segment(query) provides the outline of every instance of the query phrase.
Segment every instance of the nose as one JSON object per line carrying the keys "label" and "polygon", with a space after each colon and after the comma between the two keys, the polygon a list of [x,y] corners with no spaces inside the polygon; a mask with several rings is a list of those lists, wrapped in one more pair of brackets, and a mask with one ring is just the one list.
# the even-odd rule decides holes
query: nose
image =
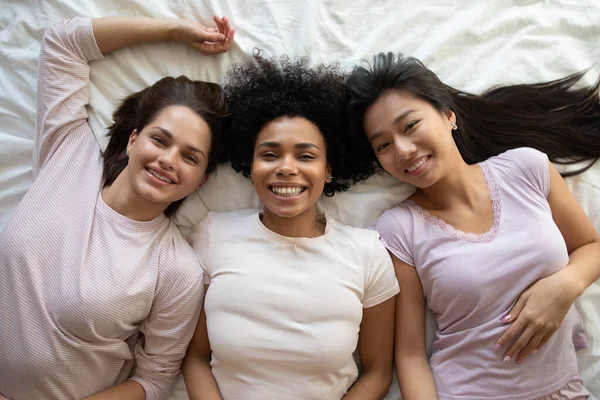
{"label": "nose", "polygon": [[290,155],[290,156],[281,157],[281,161],[277,168],[276,174],[280,175],[287,176],[292,176],[297,175],[298,172],[295,157]]}
{"label": "nose", "polygon": [[159,155],[158,160],[159,166],[165,170],[172,170],[174,166],[176,155],[177,157],[177,150],[175,147],[171,147],[166,149]]}
{"label": "nose", "polygon": [[397,163],[401,163],[405,162],[411,158],[416,151],[416,145],[412,141],[405,137],[401,136],[399,137],[395,137],[394,142],[395,155]]}

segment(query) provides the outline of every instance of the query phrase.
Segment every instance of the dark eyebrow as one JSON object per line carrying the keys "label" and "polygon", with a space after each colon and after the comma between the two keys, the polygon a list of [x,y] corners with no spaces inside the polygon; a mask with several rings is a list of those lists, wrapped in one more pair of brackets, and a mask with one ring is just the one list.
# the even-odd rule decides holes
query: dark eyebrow
{"label": "dark eyebrow", "polygon": [[[396,116],[392,122],[393,125],[395,125],[401,121],[405,118],[410,114],[416,111],[411,109],[403,112],[397,116]],[[381,132],[377,132],[375,133],[369,137],[369,142],[371,143],[372,142],[379,137],[383,135],[383,133]]]}
{"label": "dark eyebrow", "polygon": [[[173,135],[166,129],[162,127],[158,126],[157,126],[153,128],[155,128],[159,130],[166,136],[171,140],[173,139]],[[186,149],[193,152],[200,153],[205,159],[206,157],[202,150],[190,145],[186,145]]]}
{"label": "dark eyebrow", "polygon": [[[279,142],[271,141],[267,141],[262,143],[257,146],[257,150],[263,147],[281,148],[282,147],[280,143]],[[320,150],[320,149],[317,145],[310,143],[298,143],[294,145],[294,148],[301,149],[308,149],[312,148]]]}

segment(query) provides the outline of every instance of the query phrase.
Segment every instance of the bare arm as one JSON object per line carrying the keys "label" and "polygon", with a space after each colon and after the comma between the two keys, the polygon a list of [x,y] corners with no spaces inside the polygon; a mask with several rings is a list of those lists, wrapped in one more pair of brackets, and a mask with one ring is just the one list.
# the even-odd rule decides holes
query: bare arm
{"label": "bare arm", "polygon": [[511,326],[496,342],[499,349],[519,336],[505,353],[505,360],[515,360],[520,363],[530,354],[544,345],[560,326],[576,298],[582,294],[585,289],[600,278],[600,239],[598,234],[555,167],[550,162],[550,189],[548,200],[554,221],[558,227],[565,241],[569,255],[569,262],[566,267],[551,275],[538,281],[522,294],[509,314],[510,318],[506,322],[513,322]]}
{"label": "bare arm", "polygon": [[89,397],[85,400],[145,400],[146,398],[145,392],[142,386],[138,382],[128,380],[118,385],[112,387],[108,389]]}
{"label": "bare arm", "polygon": [[425,303],[423,289],[415,267],[407,264],[392,255],[397,278],[403,288],[396,298],[395,333],[395,364],[403,400],[438,400],[437,392],[426,351],[425,312]]}
{"label": "bare arm", "polygon": [[182,19],[158,19],[146,17],[106,17],[93,20],[93,30],[99,50],[104,54],[126,47],[144,43],[168,41],[176,41],[181,42],[206,54],[214,54],[226,51],[233,40],[234,31],[230,28],[227,18],[214,18],[217,28],[208,28],[200,24]]}
{"label": "bare arm", "polygon": [[364,309],[358,343],[358,349],[363,369],[362,374],[343,398],[345,400],[357,400],[384,399],[392,380],[393,344],[394,314],[394,297],[378,305]]}
{"label": "bare arm", "polygon": [[35,177],[57,151],[67,136],[86,123],[88,115],[85,107],[89,100],[89,61],[101,59],[103,54],[128,46],[143,43],[170,40],[179,41],[205,54],[215,54],[227,51],[233,41],[235,31],[230,28],[227,18],[214,18],[217,28],[208,28],[188,20],[176,19],[169,20],[140,17],[109,17],[91,20],[87,18],[77,18],[62,21],[46,29],[40,52],[40,59],[36,97],[36,124],[35,145],[33,161],[33,173]]}
{"label": "bare arm", "polygon": [[[212,373],[210,365],[211,356],[211,352],[207,329],[206,316],[203,308],[198,322],[196,330],[188,348],[182,367],[183,376],[190,400],[222,400],[220,392],[216,381]],[[209,285],[205,285],[205,295],[208,288]]]}

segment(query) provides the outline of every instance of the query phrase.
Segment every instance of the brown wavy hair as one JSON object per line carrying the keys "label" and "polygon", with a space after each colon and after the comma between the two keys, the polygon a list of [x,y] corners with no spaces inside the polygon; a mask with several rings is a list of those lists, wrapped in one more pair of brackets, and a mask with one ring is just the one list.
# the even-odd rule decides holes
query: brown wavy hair
{"label": "brown wavy hair", "polygon": [[[127,165],[128,161],[126,150],[129,138],[134,129],[141,133],[143,128],[153,121],[164,108],[176,105],[187,107],[203,119],[210,128],[211,136],[211,146],[206,173],[213,172],[221,158],[226,142],[226,134],[230,116],[223,89],[217,84],[208,82],[194,81],[184,76],[162,78],[151,86],[125,98],[113,113],[113,123],[109,128],[108,135],[110,139],[107,147],[103,155],[103,175],[104,187],[110,186]],[[164,212],[169,217],[175,214],[185,199],[181,199],[170,204]]]}

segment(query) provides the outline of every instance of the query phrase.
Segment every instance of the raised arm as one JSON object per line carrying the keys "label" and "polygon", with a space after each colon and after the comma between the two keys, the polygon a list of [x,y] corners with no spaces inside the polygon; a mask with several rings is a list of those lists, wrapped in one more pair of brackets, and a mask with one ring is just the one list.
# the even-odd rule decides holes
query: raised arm
{"label": "raised arm", "polygon": [[425,303],[422,285],[415,268],[392,255],[397,278],[403,288],[396,298],[395,335],[395,362],[401,394],[404,400],[438,400],[437,392],[426,351]]}
{"label": "raised arm", "polygon": [[103,58],[103,54],[128,46],[144,43],[171,40],[181,42],[205,54],[214,54],[227,51],[233,40],[234,32],[226,18],[215,18],[216,28],[209,28],[191,21],[179,19],[157,19],[142,17],[106,17],[92,20],[88,18],[77,18],[63,21],[46,29],[41,47],[37,89],[36,129],[33,172],[35,177],[60,146],[68,134],[74,131],[83,124],[87,124],[87,112],[85,108],[89,100],[89,62]]}

